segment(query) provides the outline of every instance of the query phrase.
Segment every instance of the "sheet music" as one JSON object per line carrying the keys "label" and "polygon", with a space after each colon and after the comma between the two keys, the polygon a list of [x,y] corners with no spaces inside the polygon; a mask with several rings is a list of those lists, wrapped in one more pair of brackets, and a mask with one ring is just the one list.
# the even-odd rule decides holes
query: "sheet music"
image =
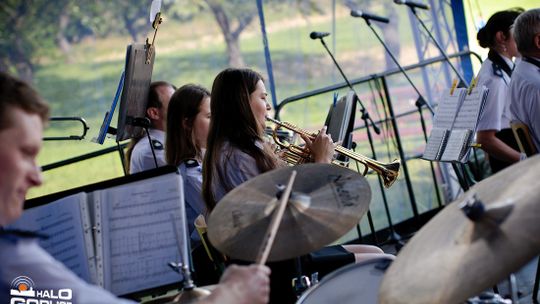
{"label": "sheet music", "polygon": [[21,218],[12,225],[9,226],[16,229],[35,231],[49,236],[49,238],[40,241],[41,247],[84,280],[90,283],[95,282],[95,272],[93,254],[88,254],[94,252],[88,219],[88,213],[83,209],[86,205],[86,193],[78,193],[48,204],[25,210]]}
{"label": "sheet music", "polygon": [[435,115],[434,117],[433,124],[434,128],[448,129],[452,129],[453,124],[456,117],[456,114],[464,99],[466,94],[466,88],[456,88],[451,96],[450,93],[450,89],[444,90]]}
{"label": "sheet music", "polygon": [[481,112],[483,108],[487,96],[488,90],[484,85],[480,88],[473,89],[471,93],[465,96],[465,99],[457,114],[453,127],[453,129],[468,129],[474,132]]}
{"label": "sheet music", "polygon": [[170,218],[171,213],[180,224],[176,225],[184,230],[178,233],[183,239],[187,234],[183,217],[180,211],[183,190],[181,176],[173,173],[142,181],[95,192],[96,200],[96,215],[100,212],[101,223],[102,255],[104,278],[104,287],[117,295],[123,295],[138,291],[181,281],[182,276],[171,270],[167,264],[171,262],[182,262],[177,238],[173,230],[173,224]]}
{"label": "sheet music", "polygon": [[469,139],[472,132],[471,130],[461,129],[460,130],[456,129],[457,130],[452,130],[449,136],[443,153],[440,159],[442,161],[461,161],[466,151],[469,147]]}
{"label": "sheet music", "polygon": [[423,158],[427,160],[437,160],[440,156],[440,152],[443,148],[445,143],[448,131],[445,129],[433,128],[427,141],[423,155]]}

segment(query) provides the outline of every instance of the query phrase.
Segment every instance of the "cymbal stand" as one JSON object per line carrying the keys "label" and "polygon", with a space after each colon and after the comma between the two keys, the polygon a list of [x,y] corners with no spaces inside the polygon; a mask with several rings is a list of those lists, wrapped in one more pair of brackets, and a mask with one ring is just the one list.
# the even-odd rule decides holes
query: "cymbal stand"
{"label": "cymbal stand", "polygon": [[[303,293],[306,290],[312,286],[312,282],[310,280],[307,276],[303,275],[301,263],[301,257],[297,257],[294,259],[296,271],[296,275],[297,276],[292,279],[292,283],[293,289],[298,299]],[[312,276],[316,274],[318,273],[314,273]]]}

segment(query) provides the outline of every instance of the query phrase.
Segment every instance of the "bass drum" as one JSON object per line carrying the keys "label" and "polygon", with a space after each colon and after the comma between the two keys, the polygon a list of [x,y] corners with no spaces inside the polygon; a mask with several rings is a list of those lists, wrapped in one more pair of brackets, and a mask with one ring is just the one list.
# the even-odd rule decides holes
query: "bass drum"
{"label": "bass drum", "polygon": [[331,273],[322,279],[320,283],[307,290],[300,298],[296,304],[326,304],[330,303],[349,304],[355,304],[359,303],[368,304],[374,304],[378,303],[378,295],[379,287],[385,271],[393,260],[388,258],[379,258],[356,264],[352,264],[341,268]]}

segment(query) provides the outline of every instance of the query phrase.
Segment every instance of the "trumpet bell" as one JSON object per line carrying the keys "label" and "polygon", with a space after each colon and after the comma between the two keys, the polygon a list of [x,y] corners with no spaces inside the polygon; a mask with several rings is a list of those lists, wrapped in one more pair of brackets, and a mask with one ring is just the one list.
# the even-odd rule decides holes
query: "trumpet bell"
{"label": "trumpet bell", "polygon": [[[307,137],[314,138],[317,134],[308,132],[294,125],[287,122],[282,122],[267,116],[267,120],[275,124],[273,135],[273,138],[276,144],[284,150],[282,159],[289,163],[294,165],[309,162],[310,160],[310,156],[309,151],[299,146],[284,141],[278,137],[278,128],[283,128],[291,131],[297,134],[303,135]],[[382,163],[355,152],[342,146],[339,145],[335,147],[335,151],[340,154],[346,156],[355,161],[363,164],[365,168],[363,175],[367,174],[368,169],[371,169],[381,176],[383,183],[386,188],[390,187],[396,180],[398,177],[401,164],[400,160],[397,159],[390,163]]]}

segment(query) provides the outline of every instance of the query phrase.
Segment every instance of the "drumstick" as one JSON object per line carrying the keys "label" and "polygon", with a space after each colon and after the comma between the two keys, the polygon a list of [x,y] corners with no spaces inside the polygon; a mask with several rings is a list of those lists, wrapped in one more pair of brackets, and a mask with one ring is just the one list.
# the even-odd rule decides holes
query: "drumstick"
{"label": "drumstick", "polygon": [[266,262],[268,257],[276,235],[284,213],[286,205],[288,201],[297,172],[293,170],[290,177],[286,188],[281,197],[279,205],[277,209],[272,217],[270,224],[263,240],[263,243],[259,251],[256,261],[257,265],[264,265]]}

